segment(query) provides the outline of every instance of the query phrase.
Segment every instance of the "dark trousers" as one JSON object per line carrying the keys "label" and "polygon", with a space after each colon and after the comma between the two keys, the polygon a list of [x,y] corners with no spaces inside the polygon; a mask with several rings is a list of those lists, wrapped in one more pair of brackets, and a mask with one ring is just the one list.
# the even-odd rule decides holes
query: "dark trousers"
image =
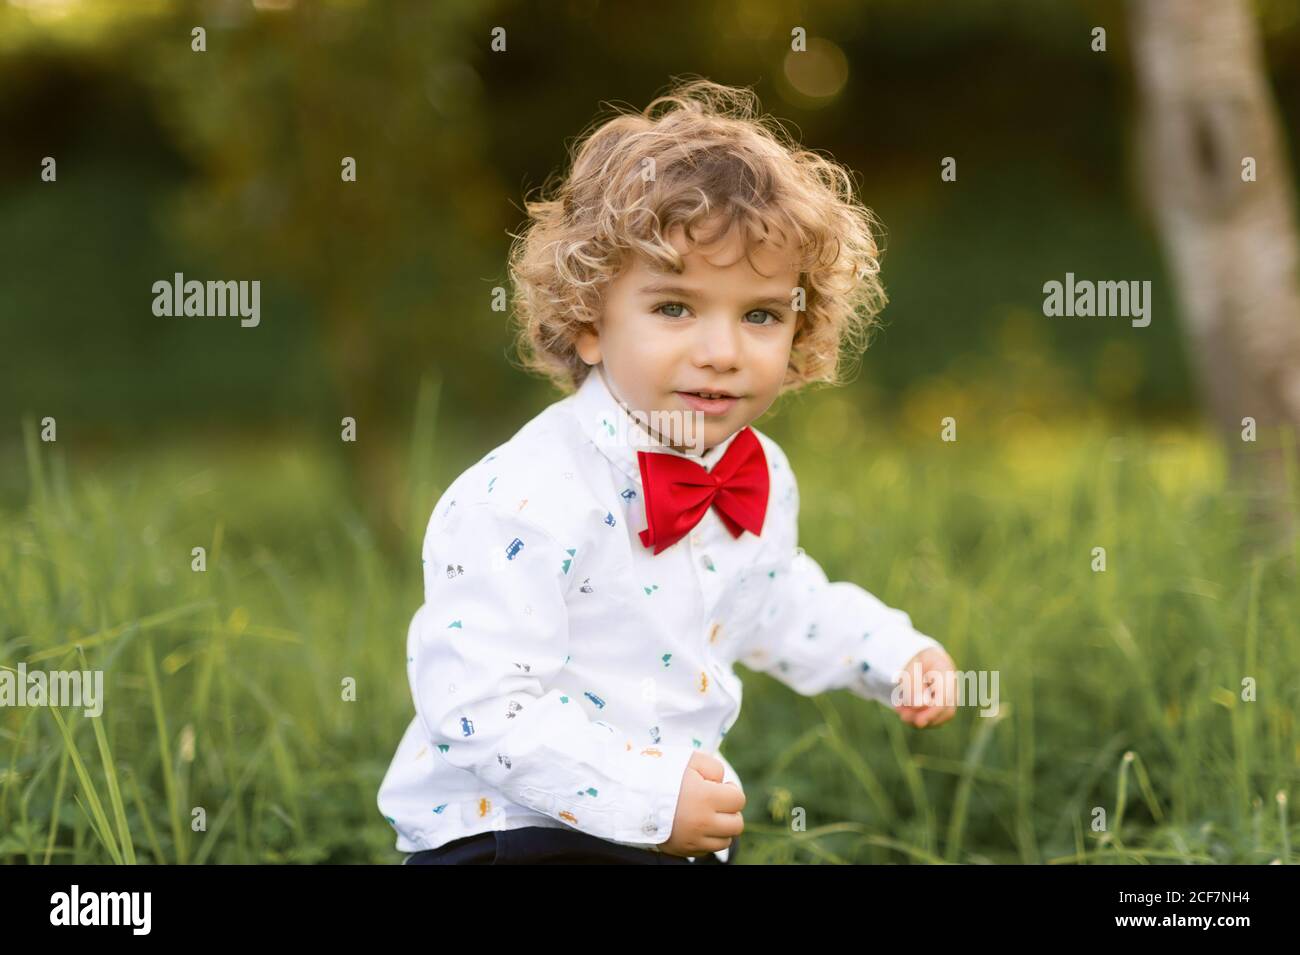
{"label": "dark trousers", "polygon": [[730,864],[736,860],[739,837],[732,839],[727,863],[723,863],[712,853],[703,854],[694,862],[687,858],[613,843],[577,830],[532,826],[505,830],[493,830],[454,840],[434,849],[419,851],[409,856],[404,863],[409,865],[424,864],[444,865],[571,864],[669,864],[693,865]]}

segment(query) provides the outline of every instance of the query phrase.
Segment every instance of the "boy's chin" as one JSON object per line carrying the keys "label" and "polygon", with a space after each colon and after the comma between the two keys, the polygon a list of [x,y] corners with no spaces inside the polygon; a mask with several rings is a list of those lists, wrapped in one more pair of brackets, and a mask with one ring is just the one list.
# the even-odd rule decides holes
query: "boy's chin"
{"label": "boy's chin", "polygon": [[734,434],[743,429],[744,425],[737,427],[730,427],[726,425],[708,425],[701,441],[694,444],[674,448],[682,453],[699,456],[712,451]]}

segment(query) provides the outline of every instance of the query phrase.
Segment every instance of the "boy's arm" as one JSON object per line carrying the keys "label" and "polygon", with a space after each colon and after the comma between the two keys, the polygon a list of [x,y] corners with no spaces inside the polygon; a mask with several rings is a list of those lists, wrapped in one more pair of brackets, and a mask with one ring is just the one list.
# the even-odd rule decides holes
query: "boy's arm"
{"label": "boy's arm", "polygon": [[[905,664],[919,651],[942,644],[915,629],[907,612],[891,608],[860,586],[848,581],[830,582],[820,565],[800,547],[795,547],[789,562],[758,580],[754,615],[747,628],[745,641],[738,659],[752,669],[768,673],[807,697],[829,690],[847,688],[861,697],[891,705],[890,695]],[[786,466],[794,504],[788,513],[790,540],[797,541],[798,490],[792,473]]]}
{"label": "boy's arm", "polygon": [[424,545],[425,602],[413,619],[408,637],[409,677],[418,717],[444,760],[506,794],[509,799],[600,838],[647,844],[663,843],[671,834],[684,771],[693,751],[686,745],[635,746],[620,728],[588,718],[582,702],[586,687],[557,679],[568,658],[569,630],[565,593],[570,577],[564,570],[569,555],[545,530],[492,503],[469,503],[453,509],[447,520],[431,521]]}

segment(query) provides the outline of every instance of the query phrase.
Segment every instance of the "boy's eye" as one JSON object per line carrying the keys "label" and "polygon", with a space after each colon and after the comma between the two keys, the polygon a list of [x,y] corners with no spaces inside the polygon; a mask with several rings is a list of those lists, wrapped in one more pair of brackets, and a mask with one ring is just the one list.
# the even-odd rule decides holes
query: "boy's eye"
{"label": "boy's eye", "polygon": [[[664,309],[683,309],[686,307],[681,303],[664,303],[656,308],[655,311],[662,313]],[[669,314],[665,317],[682,317],[681,315],[675,314]]]}
{"label": "boy's eye", "polygon": [[[746,317],[754,315],[767,316],[773,319],[772,324],[779,323],[781,320],[777,314],[763,309],[757,309],[748,313]],[[761,321],[753,324],[769,324]]]}

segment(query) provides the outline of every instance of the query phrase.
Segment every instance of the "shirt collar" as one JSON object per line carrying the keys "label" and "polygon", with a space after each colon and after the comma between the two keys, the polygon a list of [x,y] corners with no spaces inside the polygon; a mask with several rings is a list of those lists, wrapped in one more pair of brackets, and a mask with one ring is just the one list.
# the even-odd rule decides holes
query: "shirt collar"
{"label": "shirt collar", "polygon": [[574,409],[583,431],[612,463],[639,484],[641,479],[637,452],[641,450],[674,455],[688,459],[711,471],[724,454],[739,431],[733,433],[720,443],[700,454],[690,454],[676,450],[655,439],[639,425],[623,403],[613,394],[605,377],[602,364],[593,365],[574,397]]}

